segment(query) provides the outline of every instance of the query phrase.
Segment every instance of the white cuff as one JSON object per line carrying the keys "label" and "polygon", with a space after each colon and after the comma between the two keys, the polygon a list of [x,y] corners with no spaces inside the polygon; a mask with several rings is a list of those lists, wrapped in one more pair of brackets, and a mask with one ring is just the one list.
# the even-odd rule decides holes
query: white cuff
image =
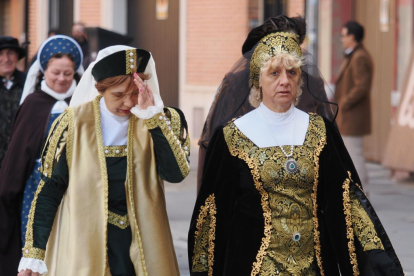
{"label": "white cuff", "polygon": [[164,107],[163,101],[162,100],[159,94],[153,94],[154,100],[154,106],[150,106],[145,110],[143,110],[139,109],[138,105],[137,105],[130,110],[135,116],[141,119],[149,119],[153,117],[155,115],[162,112]]}
{"label": "white cuff", "polygon": [[31,272],[36,272],[40,274],[46,274],[48,271],[45,262],[41,260],[32,258],[28,258],[22,257],[19,264],[18,271],[19,272],[29,269],[33,271]]}

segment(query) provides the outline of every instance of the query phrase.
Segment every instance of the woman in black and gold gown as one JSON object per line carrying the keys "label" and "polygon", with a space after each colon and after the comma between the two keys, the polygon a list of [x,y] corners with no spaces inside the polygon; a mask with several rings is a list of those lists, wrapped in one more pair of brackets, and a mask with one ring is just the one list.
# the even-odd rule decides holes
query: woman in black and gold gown
{"label": "woman in black and gold gown", "polygon": [[69,107],[56,120],[52,126],[41,156],[41,181],[32,202],[27,229],[25,245],[19,267],[19,275],[36,275],[47,272],[51,275],[139,275],[162,275],[166,276],[179,275],[165,204],[163,181],[181,182],[189,174],[189,141],[186,122],[182,112],[175,108],[164,107],[160,96],[154,62],[149,52],[125,46],[111,46],[100,51],[96,61],[92,63],[84,74],[73,96]]}
{"label": "woman in black and gold gown", "polygon": [[[334,123],[314,113],[306,113],[295,107],[301,96],[305,73],[304,60],[300,46],[304,36],[305,22],[300,18],[285,18],[292,28],[266,33],[257,40],[250,62],[250,77],[251,89],[249,100],[254,110],[217,128],[209,143],[205,160],[201,186],[191,222],[189,234],[189,259],[191,275],[241,276],[246,275],[270,276],[277,275],[403,275],[402,268],[389,240],[376,214],[364,193],[355,169]],[[309,75],[304,80],[309,82]]]}

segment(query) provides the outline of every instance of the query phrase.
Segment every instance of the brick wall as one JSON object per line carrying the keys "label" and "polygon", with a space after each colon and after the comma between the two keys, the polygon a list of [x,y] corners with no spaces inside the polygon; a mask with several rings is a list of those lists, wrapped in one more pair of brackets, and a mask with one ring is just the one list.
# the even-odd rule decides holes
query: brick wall
{"label": "brick wall", "polygon": [[298,14],[304,16],[305,14],[305,0],[289,0],[287,4],[287,12],[288,16],[297,16]]}
{"label": "brick wall", "polygon": [[87,26],[100,26],[101,24],[101,8],[102,4],[101,1],[103,0],[81,0],[80,3],[80,21],[86,25]]}
{"label": "brick wall", "polygon": [[29,24],[28,22],[29,30],[29,40],[30,42],[28,51],[28,55],[29,61],[37,51],[39,46],[40,46],[41,41],[39,41],[39,32],[40,26],[39,22],[38,1],[42,1],[40,0],[30,0],[29,3],[29,13],[28,18]]}
{"label": "brick wall", "polygon": [[[248,12],[249,20],[259,20],[259,0],[249,0]],[[252,27],[251,25],[250,27]]]}
{"label": "brick wall", "polygon": [[241,56],[241,47],[248,33],[248,0],[187,0],[187,41],[186,58],[187,68],[186,73],[187,85],[214,86],[218,86],[224,75]]}

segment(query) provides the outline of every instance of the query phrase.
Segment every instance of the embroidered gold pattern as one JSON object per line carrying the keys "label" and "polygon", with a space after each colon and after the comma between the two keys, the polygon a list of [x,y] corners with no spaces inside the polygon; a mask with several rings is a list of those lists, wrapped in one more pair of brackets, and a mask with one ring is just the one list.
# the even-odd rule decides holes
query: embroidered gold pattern
{"label": "embroidered gold pattern", "polygon": [[[183,177],[185,177],[189,174],[190,168],[188,158],[190,150],[189,149],[189,134],[186,138],[181,139],[174,134],[176,133],[180,133],[181,129],[181,124],[176,121],[178,116],[179,120],[179,115],[173,108],[168,108],[171,118],[169,119],[166,115],[161,113],[156,115],[149,119],[145,120],[145,123],[148,129],[153,129],[159,127],[167,140],[172,150]],[[188,146],[182,146],[182,144],[186,144]]]}
{"label": "embroidered gold pattern", "polygon": [[[59,123],[50,131],[47,144],[44,148],[41,156],[42,164],[41,171],[44,176],[49,177],[51,176],[55,163],[55,153],[62,135],[65,130],[67,129],[69,121],[69,117],[65,111],[55,121],[55,123]],[[46,150],[46,154],[44,154],[45,152]]]}
{"label": "embroidered gold pattern", "polygon": [[[65,112],[57,118],[53,124],[50,132],[48,136],[47,143],[42,150],[41,159],[43,161],[42,166],[40,170],[43,174],[45,176],[50,178],[51,177],[55,161],[55,154],[59,144],[59,142],[63,133],[67,128],[68,122],[68,117]],[[36,211],[36,206],[38,197],[41,191],[45,184],[44,180],[41,179],[31,204],[31,208],[29,212],[28,220],[26,232],[26,241],[25,246],[23,249],[23,256],[27,258],[32,258],[44,260],[45,254],[44,250],[37,248],[33,247],[34,242],[33,231],[34,215]]]}
{"label": "embroidered gold pattern", "polygon": [[[93,106],[95,121],[95,128],[97,143],[99,163],[100,165],[101,176],[103,184],[104,208],[105,222],[106,226],[108,222],[108,193],[109,189],[108,182],[108,177],[106,161],[104,153],[103,134],[102,136],[101,118],[100,111],[99,102],[102,97],[103,96],[99,95],[93,101]],[[105,261],[104,266],[104,271],[106,271],[108,261],[107,250],[105,250],[104,255]],[[104,232],[104,239],[107,248],[107,227],[105,227]]]}
{"label": "embroidered gold pattern", "polygon": [[[260,274],[261,276],[265,276],[286,275],[286,276],[291,275],[298,275],[296,274],[292,274],[288,272],[287,273],[285,268],[279,264],[276,263],[272,260],[276,257],[271,255],[271,253],[269,253],[270,256],[265,256],[261,269]],[[300,275],[313,276],[317,276],[315,268],[312,265],[311,267],[303,269]]]}
{"label": "embroidered gold pattern", "polygon": [[261,39],[252,56],[250,64],[250,79],[252,84],[255,88],[259,89],[259,83],[260,69],[263,65],[267,61],[278,53],[286,52],[300,57],[302,56],[302,52],[298,42],[298,37],[296,34],[287,32],[277,32],[268,35]]}
{"label": "embroidered gold pattern", "polygon": [[223,129],[224,137],[229,148],[230,154],[241,159],[246,162],[248,166],[251,170],[256,189],[258,190],[261,196],[261,203],[263,211],[264,221],[264,236],[258,253],[256,256],[256,262],[253,263],[253,268],[251,274],[251,276],[257,275],[259,272],[262,264],[263,258],[270,243],[271,233],[272,229],[271,218],[271,210],[268,201],[269,197],[267,192],[264,189],[260,181],[260,175],[254,157],[253,153],[249,154],[248,150],[254,151],[258,148],[241,147],[239,144],[239,137],[235,133],[237,129],[232,121],[231,123]]}
{"label": "embroidered gold pattern", "polygon": [[32,258],[37,259],[44,260],[45,254],[44,250],[37,248],[33,247],[33,241],[34,243],[33,234],[33,226],[34,216],[36,208],[37,199],[40,192],[44,185],[45,184],[43,180],[41,179],[39,183],[38,187],[31,205],[31,208],[29,212],[27,228],[26,233],[26,240],[25,247],[22,249],[23,253],[23,257],[28,258]]}
{"label": "embroidered gold pattern", "polygon": [[147,271],[143,247],[139,228],[135,214],[134,209],[135,211],[133,192],[133,162],[132,158],[133,148],[133,142],[134,128],[135,116],[131,116],[129,121],[128,132],[127,143],[129,146],[127,157],[127,186],[129,202],[131,205],[132,214],[134,225],[136,230],[135,233],[140,253],[141,262],[143,271],[145,276],[148,275]]}
{"label": "embroidered gold pattern", "polygon": [[208,276],[213,276],[214,253],[214,249],[215,245],[214,242],[215,238],[216,220],[215,216],[217,211],[216,208],[214,193],[206,199],[204,206],[201,206],[199,214],[197,221],[195,236],[194,254],[192,262],[192,272],[203,272],[208,271]]}
{"label": "embroidered gold pattern", "polygon": [[127,156],[127,146],[105,146],[104,148],[104,152],[106,157],[123,157]]}
{"label": "embroidered gold pattern", "polygon": [[365,252],[371,250],[375,249],[379,249],[384,250],[384,248],[381,240],[378,236],[374,226],[371,220],[355,194],[352,190],[350,192],[351,204],[352,220],[354,231]]}
{"label": "embroidered gold pattern", "polygon": [[[316,243],[314,248],[314,235],[312,231],[312,225],[318,227],[313,216],[312,207],[315,203],[311,184],[314,183],[313,191],[316,192],[319,164],[318,158],[326,140],[326,133],[323,120],[320,116],[311,115],[307,134],[304,145],[295,147],[293,157],[299,162],[299,172],[292,175],[287,173],[283,166],[286,158],[279,147],[259,148],[239,131],[233,122],[224,128],[224,135],[231,154],[244,160],[252,171],[255,186],[261,194],[265,220],[265,234],[250,275],[275,275],[276,271],[280,273],[288,273],[294,275],[312,275],[316,273],[312,265],[314,257],[314,250],[320,254],[320,243]],[[316,163],[315,169],[312,160]],[[316,228],[314,232],[319,235]],[[275,229],[274,234],[271,229]],[[317,248],[319,244],[319,252]]]}
{"label": "embroidered gold pattern", "polygon": [[[126,57],[126,72],[127,76],[129,74],[135,73],[137,69],[136,58],[137,57],[136,53],[136,49],[128,49],[130,50],[125,50],[126,54],[125,59]],[[131,61],[132,59],[132,63]]]}
{"label": "embroidered gold pattern", "polygon": [[349,188],[350,186],[351,173],[348,171],[349,178],[347,178],[344,182],[342,186],[343,190],[343,199],[344,211],[346,223],[346,230],[348,241],[348,248],[350,259],[351,264],[353,268],[353,274],[354,276],[358,276],[359,272],[356,253],[354,252],[356,251],[354,243],[354,235],[352,222],[352,218],[351,205]]}
{"label": "embroidered gold pattern", "polygon": [[71,108],[66,109],[66,110],[69,122],[68,125],[68,134],[66,148],[66,153],[68,168],[70,172],[73,151],[74,129],[73,131],[74,125],[74,110],[75,109]]}
{"label": "embroidered gold pattern", "polygon": [[[319,142],[314,151],[314,167],[315,165],[314,181],[312,197],[313,205],[313,218],[315,251],[316,258],[318,266],[320,270],[321,276],[325,276],[322,264],[320,238],[319,223],[317,215],[318,206],[317,203],[317,193],[319,174],[319,160],[320,154],[326,144],[326,129],[324,125],[323,119],[319,116],[319,120],[315,121],[315,125],[315,129],[320,131],[320,138]],[[312,113],[311,116],[315,116]]]}
{"label": "embroidered gold pattern", "polygon": [[129,223],[128,214],[122,216],[110,211],[108,211],[108,223],[116,226],[120,228],[121,229],[125,229],[130,225]]}
{"label": "embroidered gold pattern", "polygon": [[45,250],[38,248],[30,247],[32,248],[25,247],[23,250],[23,257],[27,258],[31,258],[35,259],[44,260],[45,258]]}

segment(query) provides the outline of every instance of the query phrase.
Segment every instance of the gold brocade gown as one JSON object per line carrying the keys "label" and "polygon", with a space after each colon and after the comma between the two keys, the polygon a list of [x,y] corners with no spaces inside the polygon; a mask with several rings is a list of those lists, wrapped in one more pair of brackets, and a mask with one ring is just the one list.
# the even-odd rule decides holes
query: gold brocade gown
{"label": "gold brocade gown", "polygon": [[[316,143],[319,137],[317,132],[313,131],[312,122],[310,122],[303,145],[294,147],[293,156],[287,158],[279,147],[256,148],[255,154],[259,162],[259,172],[263,183],[263,187],[269,195],[269,205],[271,209],[271,224],[273,228],[269,246],[264,257],[259,276],[282,275],[317,275],[313,267],[314,257],[313,222],[312,223],[313,211],[312,194],[313,190],[314,172],[313,156]],[[298,162],[298,169],[295,173],[290,173],[285,169],[286,161],[292,157]],[[289,153],[290,147],[285,146],[285,151]]]}

